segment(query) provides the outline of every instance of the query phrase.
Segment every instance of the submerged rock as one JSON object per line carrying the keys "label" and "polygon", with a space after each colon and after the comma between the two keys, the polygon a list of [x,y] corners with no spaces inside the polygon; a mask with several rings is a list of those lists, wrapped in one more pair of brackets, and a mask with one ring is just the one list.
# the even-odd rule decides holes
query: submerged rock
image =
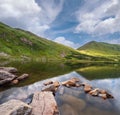
{"label": "submerged rock", "polygon": [[17,100],[11,100],[7,102],[0,105],[0,115],[30,115],[32,110],[32,107],[29,105],[28,105],[21,101]]}
{"label": "submerged rock", "polygon": [[[62,101],[60,102],[65,102],[62,104],[67,104],[72,108],[73,108],[73,110],[79,111],[79,112],[85,109],[86,105],[86,102],[83,100],[74,96],[67,94],[62,94],[64,95],[59,95],[59,97],[58,98]],[[61,106],[59,109],[62,111],[63,111],[66,110],[64,107],[63,110],[61,110]],[[72,109],[71,109],[68,111],[72,111]],[[62,114],[63,113],[65,112],[62,112]]]}

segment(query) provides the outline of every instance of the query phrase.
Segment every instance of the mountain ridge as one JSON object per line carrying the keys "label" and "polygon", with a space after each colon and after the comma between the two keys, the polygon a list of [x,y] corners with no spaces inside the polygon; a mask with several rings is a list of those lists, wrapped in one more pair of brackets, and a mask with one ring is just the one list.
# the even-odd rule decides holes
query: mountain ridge
{"label": "mountain ridge", "polygon": [[90,61],[93,57],[92,56],[88,56],[80,53],[79,51],[67,46],[65,46],[61,44],[55,42],[38,36],[31,32],[17,28],[13,28],[1,22],[0,23],[0,60],[3,59],[7,57],[7,59],[11,58],[16,59],[33,59],[42,61],[61,60],[74,60],[72,61],[79,60],[88,60],[88,57]]}
{"label": "mountain ridge", "polygon": [[81,52],[79,53],[81,53],[93,56],[94,54],[94,56],[98,56],[112,58],[118,59],[120,56],[120,45],[118,44],[113,44],[102,42],[90,41],[92,42],[89,42],[82,46],[77,49]]}

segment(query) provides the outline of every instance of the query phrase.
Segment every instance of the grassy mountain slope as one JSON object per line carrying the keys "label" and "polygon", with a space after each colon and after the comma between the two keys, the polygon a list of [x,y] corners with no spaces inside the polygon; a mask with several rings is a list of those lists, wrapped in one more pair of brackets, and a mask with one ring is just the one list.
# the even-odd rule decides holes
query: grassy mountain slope
{"label": "grassy mountain slope", "polygon": [[120,45],[114,44],[112,44],[101,42],[92,41],[88,43],[77,49],[81,52],[81,53],[93,56],[96,56],[109,58],[117,60],[119,60],[120,56]]}
{"label": "grassy mountain slope", "polygon": [[37,36],[30,32],[19,29],[12,28],[2,23],[0,23],[0,56],[9,55],[13,57],[24,57],[41,58],[49,58],[60,59],[65,57],[66,56],[71,54],[72,53],[79,53],[73,49],[57,43],[51,41]]}

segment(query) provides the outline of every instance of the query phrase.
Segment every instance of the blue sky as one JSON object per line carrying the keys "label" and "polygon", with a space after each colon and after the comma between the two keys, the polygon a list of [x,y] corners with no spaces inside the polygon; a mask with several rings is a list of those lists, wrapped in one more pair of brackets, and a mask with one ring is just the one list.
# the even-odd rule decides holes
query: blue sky
{"label": "blue sky", "polygon": [[116,44],[120,44],[120,0],[0,0],[0,21],[1,21],[13,27],[21,28],[27,30],[28,30],[38,35],[43,37],[54,41],[74,48],[77,48],[82,45],[90,41],[95,41],[106,42]]}

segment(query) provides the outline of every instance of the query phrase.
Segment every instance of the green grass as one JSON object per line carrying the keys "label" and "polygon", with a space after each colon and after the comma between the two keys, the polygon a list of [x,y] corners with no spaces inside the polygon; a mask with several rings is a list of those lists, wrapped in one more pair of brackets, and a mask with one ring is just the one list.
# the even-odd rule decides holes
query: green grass
{"label": "green grass", "polygon": [[93,56],[104,57],[109,59],[113,59],[115,61],[120,61],[120,45],[116,44],[110,44],[102,42],[97,42],[93,41],[91,42],[90,42],[79,48],[78,49],[80,52],[81,53]]}
{"label": "green grass", "polygon": [[77,53],[79,55],[83,55],[81,54],[75,50],[71,48],[54,42],[38,36],[30,32],[19,29],[12,28],[2,23],[0,23],[0,53],[3,53],[12,57],[13,58],[20,59],[18,58],[23,58],[28,59],[26,58],[38,59],[46,61],[47,60],[58,60],[65,59],[65,57],[72,54],[73,53]]}
{"label": "green grass", "polygon": [[[79,51],[63,45],[46,39],[38,36],[30,32],[16,28],[9,27],[9,26],[2,23],[0,23],[0,60],[6,60],[10,59],[15,60],[31,60],[44,61],[42,62],[49,61],[53,61],[57,60],[70,61],[68,62],[75,61],[79,62],[98,61],[115,61],[114,58],[109,58],[104,56],[95,55],[96,50],[94,49],[96,48],[90,46],[91,49],[84,48],[84,46],[82,47],[82,51]],[[102,42],[99,46],[101,49],[102,53],[99,54],[104,54],[105,56],[105,52],[103,50],[102,52],[102,47],[101,48]],[[116,55],[113,53],[108,52],[110,53],[110,54],[117,57],[118,60],[119,55]],[[117,50],[119,50],[119,48],[117,46],[116,49],[115,49],[118,54],[120,54]],[[84,54],[83,51],[82,53],[83,49],[88,49],[86,50],[84,50],[86,52]],[[89,50],[91,55],[88,54]],[[97,43],[93,43],[95,44]],[[96,45],[92,45],[94,46]],[[96,47],[98,47],[97,45]],[[98,51],[97,53],[99,53]],[[106,44],[105,45],[106,47]],[[112,48],[112,45],[111,46]]]}

